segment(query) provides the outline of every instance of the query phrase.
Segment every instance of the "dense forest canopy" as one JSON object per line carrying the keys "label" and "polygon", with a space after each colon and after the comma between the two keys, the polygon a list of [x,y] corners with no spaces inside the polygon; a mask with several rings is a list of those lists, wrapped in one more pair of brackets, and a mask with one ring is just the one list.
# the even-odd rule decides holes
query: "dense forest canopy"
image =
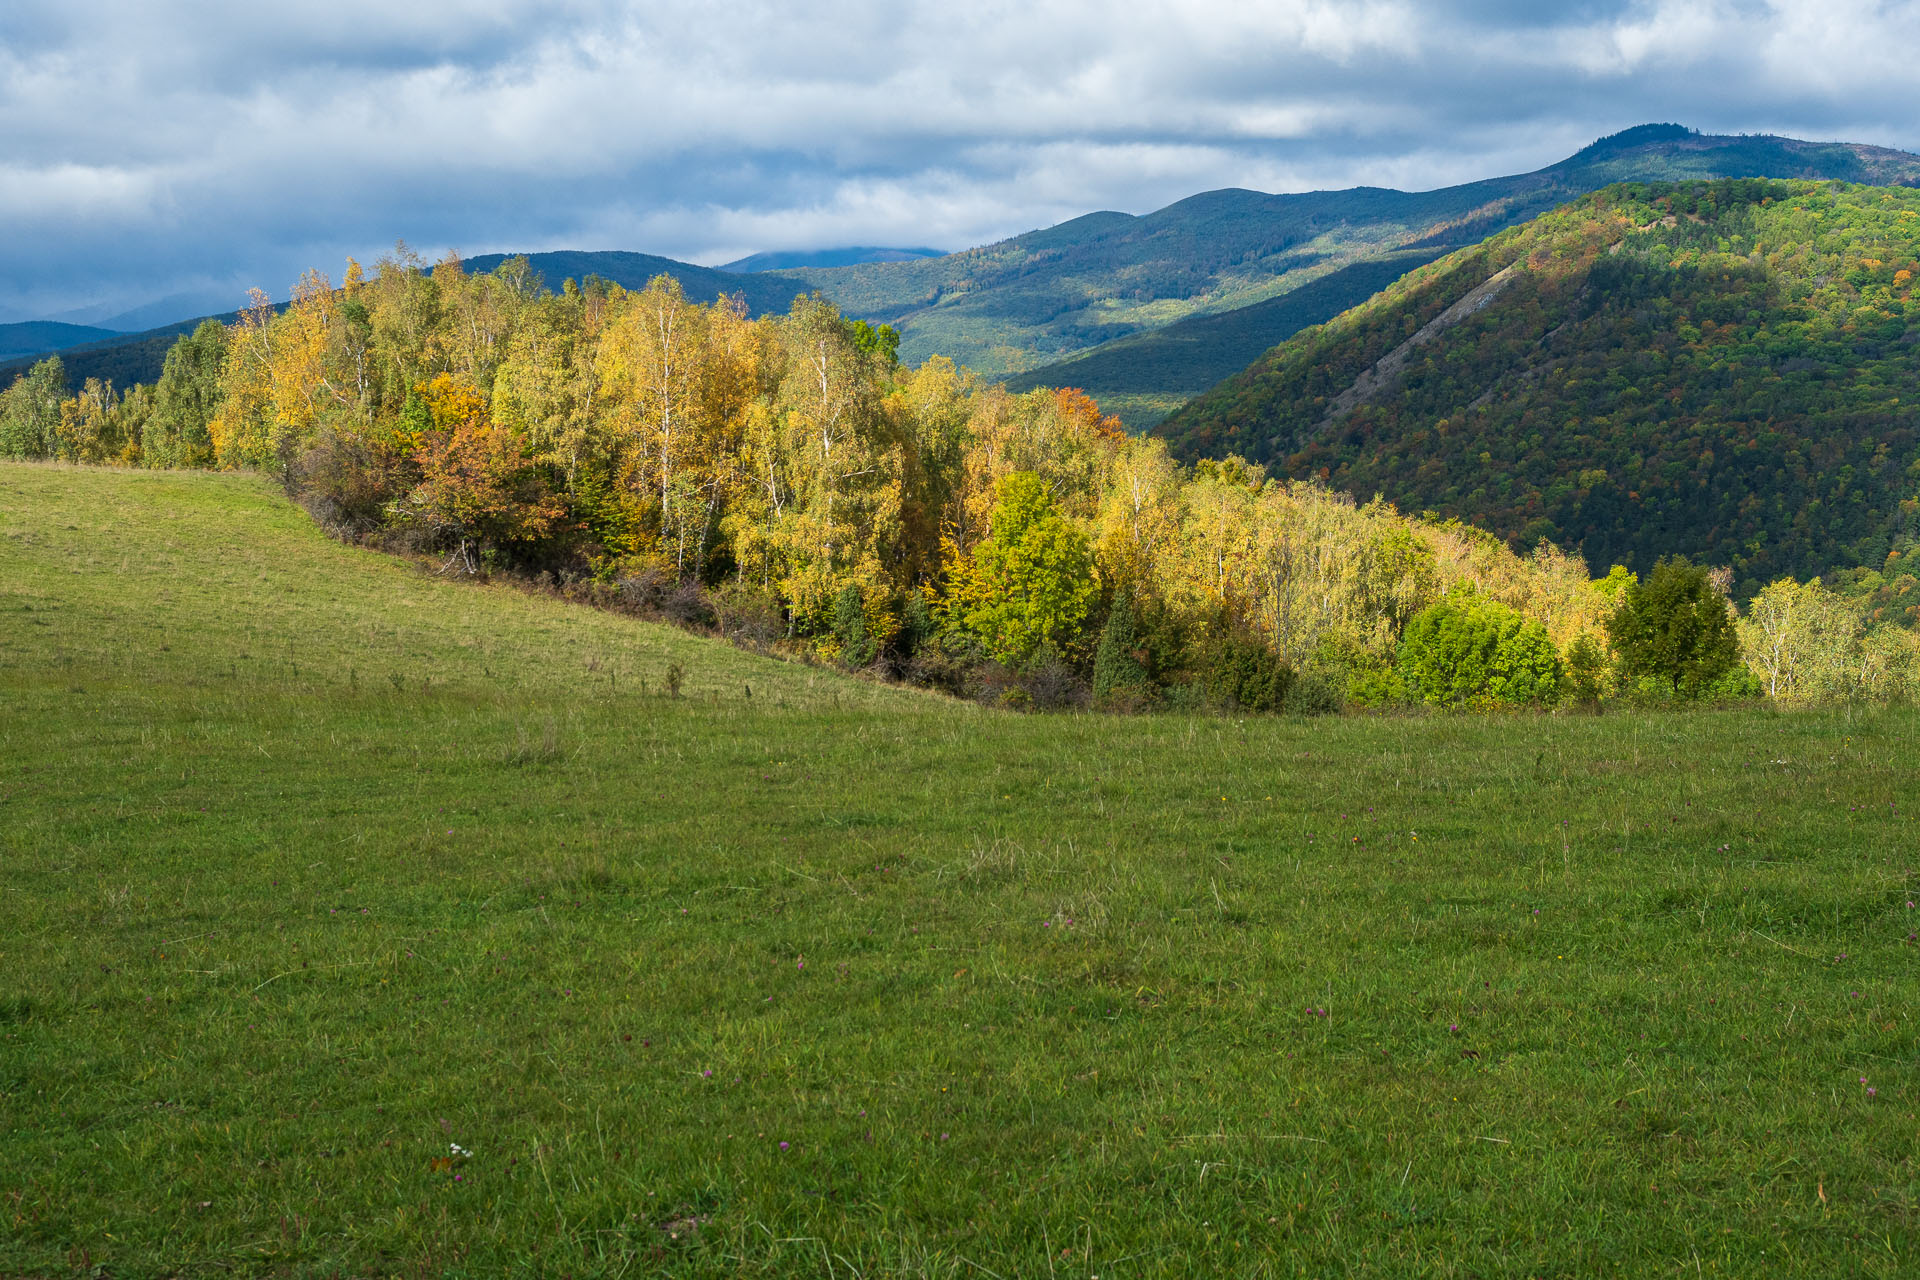
{"label": "dense forest canopy", "polygon": [[[1232,449],[1288,474],[1462,518],[1525,545],[1543,538],[1643,571],[1662,555],[1679,553],[1730,566],[1743,599],[1777,576],[1869,572],[1901,579],[1920,533],[1919,303],[1912,284],[1920,265],[1920,191],[1822,183],[1731,181],[1610,188],[1422,269],[1364,306],[1300,335],[1162,424],[1175,455],[1191,459]],[[1920,604],[1909,588],[1900,609]]]}
{"label": "dense forest canopy", "polygon": [[[158,383],[121,392],[95,379],[70,396],[56,360],[37,366],[0,396],[0,454],[109,464],[254,468],[276,475],[325,523],[345,536],[434,556],[445,572],[512,571],[584,598],[717,628],[738,639],[1017,705],[1204,706],[1325,711],[1347,700],[1553,704],[1599,670],[1608,691],[1660,692],[1609,657],[1636,580],[1623,569],[1594,580],[1584,561],[1544,543],[1522,556],[1485,530],[1348,499],[1317,480],[1282,481],[1236,456],[1179,466],[1160,440],[1131,437],[1079,391],[1041,389],[1015,395],[938,357],[904,368],[895,331],[846,317],[818,296],[797,297],[785,315],[753,317],[738,297],[698,303],[665,276],[636,291],[592,279],[551,290],[518,258],[482,274],[399,255],[334,282],[310,272],[283,310],[261,297],[230,326],[208,322],[173,347]],[[1781,695],[1810,700],[1904,690],[1913,673],[1911,636],[1873,640],[1857,608],[1838,603],[1853,624],[1816,633],[1838,656]],[[1754,677],[1718,671],[1688,693],[1715,696],[1755,689]],[[1788,584],[1825,607],[1840,599],[1822,585]],[[1793,654],[1813,642],[1784,623]]]}

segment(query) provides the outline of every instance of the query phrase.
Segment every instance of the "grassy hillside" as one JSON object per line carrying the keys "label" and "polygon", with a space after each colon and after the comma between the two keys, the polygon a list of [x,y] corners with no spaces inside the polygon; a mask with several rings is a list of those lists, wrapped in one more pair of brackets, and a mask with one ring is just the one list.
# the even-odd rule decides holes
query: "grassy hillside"
{"label": "grassy hillside", "polygon": [[1338,487],[1473,521],[1526,544],[1544,536],[1583,550],[1590,563],[1648,566],[1656,556],[1679,551],[1733,567],[1744,591],[1786,572],[1803,576],[1853,564],[1902,572],[1920,528],[1920,409],[1911,392],[1920,369],[1920,305],[1910,286],[1920,262],[1920,192],[1831,184],[1748,182],[1621,187],[1595,195],[1428,267],[1373,301],[1290,341],[1160,426],[1177,452],[1191,458],[1235,451],[1295,475],[1323,475]]}
{"label": "grassy hillside", "polygon": [[[1701,1273],[1902,1276],[1920,1262],[1914,1010],[1913,714],[1287,721],[1016,717],[850,682],[333,546],[254,479],[0,465],[0,902],[0,1274],[1094,1275]],[[660,693],[669,661],[687,666],[686,697]]]}
{"label": "grassy hillside", "polygon": [[1230,189],[1200,194],[1143,217],[1105,212],[941,259],[800,272],[852,313],[902,327],[904,357],[945,354],[988,373],[1029,373],[1022,385],[1079,385],[1101,398],[1188,395],[1245,366],[1211,353],[1202,357],[1212,378],[1185,366],[1195,352],[1191,334],[1144,341],[1099,367],[1050,367],[1061,358],[1193,316],[1235,311],[1322,281],[1322,290],[1285,311],[1249,313],[1207,334],[1254,358],[1241,336],[1277,343],[1301,325],[1324,321],[1380,288],[1372,273],[1342,274],[1343,269],[1397,252],[1457,249],[1611,182],[1727,177],[1828,178],[1884,184],[1920,183],[1920,157],[1880,148],[1776,138],[1699,135],[1676,126],[1645,126],[1612,136],[1547,169],[1424,193],[1365,188],[1287,196]]}

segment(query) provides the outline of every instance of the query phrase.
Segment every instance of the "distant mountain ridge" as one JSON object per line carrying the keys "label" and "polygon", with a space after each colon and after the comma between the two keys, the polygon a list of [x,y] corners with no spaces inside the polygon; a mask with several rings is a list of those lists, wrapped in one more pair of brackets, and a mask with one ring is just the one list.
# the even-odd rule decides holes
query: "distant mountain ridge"
{"label": "distant mountain ridge", "polygon": [[117,336],[114,331],[106,328],[52,321],[28,321],[0,325],[0,360],[32,355],[101,339],[111,339]]}
{"label": "distant mountain ridge", "polygon": [[945,256],[945,251],[927,248],[895,248],[856,246],[815,250],[772,251],[757,253],[722,265],[719,269],[734,272],[758,272],[810,267],[835,267],[877,262],[898,262]]}
{"label": "distant mountain ridge", "polygon": [[1728,181],[1614,185],[1430,264],[1329,322],[1302,331],[1156,427],[1183,460],[1238,454],[1286,476],[1317,476],[1346,491],[1469,521],[1524,545],[1547,537],[1601,565],[1618,562],[1645,571],[1657,555],[1679,552],[1733,568],[1742,595],[1781,575],[1807,576],[1858,565],[1896,577],[1920,551],[1920,248],[1920,191],[1823,182]]}
{"label": "distant mountain ridge", "polygon": [[[1920,185],[1920,155],[1860,144],[1811,142],[1761,135],[1705,135],[1675,124],[1652,124],[1610,135],[1543,170],[1417,194],[1374,188],[1275,196],[1236,189],[1203,193],[1148,215],[1098,214],[935,263],[800,273],[864,319],[890,321],[903,330],[902,354],[916,359],[933,347],[1008,377],[1010,388],[1068,384],[1082,388],[1141,430],[1306,324],[1322,322],[1368,297],[1380,275],[1348,269],[1398,254],[1411,265],[1466,245],[1613,182],[1735,177],[1826,179],[1887,185]],[[1286,307],[1267,304],[1316,281],[1321,288]],[[1023,353],[1065,347],[1055,360],[1021,364]],[[1170,245],[1202,241],[1198,252],[1167,255]],[[1196,315],[1214,317],[1212,325],[1169,328]],[[950,261],[953,281],[933,278]]]}

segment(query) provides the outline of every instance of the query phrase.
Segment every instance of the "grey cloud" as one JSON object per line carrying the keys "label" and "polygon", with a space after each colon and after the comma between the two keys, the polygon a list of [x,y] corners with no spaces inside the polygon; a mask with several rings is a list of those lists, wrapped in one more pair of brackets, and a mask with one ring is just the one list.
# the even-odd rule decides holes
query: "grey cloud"
{"label": "grey cloud", "polygon": [[0,320],[94,303],[130,305],[188,288],[285,290],[303,267],[374,255],[399,236],[425,251],[624,247],[714,263],[757,249],[853,243],[976,244],[1102,207],[1142,212],[1207,187],[1433,186],[1548,164],[1602,133],[1648,120],[1915,146],[1919,96],[1900,52],[1920,45],[1920,8],[1861,0],[1636,0],[1551,6],[1519,1],[1154,0],[1122,6],[1079,0],[937,4],[903,0],[800,4],[702,0],[447,3],[374,0],[190,3],[10,0],[0,29]]}

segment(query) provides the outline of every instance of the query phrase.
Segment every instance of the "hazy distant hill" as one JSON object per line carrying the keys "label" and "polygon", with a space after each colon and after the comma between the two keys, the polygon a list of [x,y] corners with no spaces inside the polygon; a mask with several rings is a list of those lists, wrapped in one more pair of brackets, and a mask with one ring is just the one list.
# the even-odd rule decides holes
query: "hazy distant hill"
{"label": "hazy distant hill", "polygon": [[[54,350],[0,360],[0,386],[9,385],[33,364],[57,353],[64,364],[69,386],[77,388],[90,376],[112,381],[119,389],[138,383],[153,383],[159,376],[167,352],[182,334],[190,333],[204,318],[196,318],[133,334],[114,334]],[[238,319],[237,311],[211,317],[230,324]]]}
{"label": "hazy distant hill", "polygon": [[30,321],[0,325],[0,360],[43,353],[89,341],[117,336],[111,329],[52,321]]}
{"label": "hazy distant hill", "polygon": [[[1288,196],[1229,189],[1200,194],[1143,217],[1101,212],[979,249],[931,260],[797,271],[854,314],[902,328],[902,356],[914,361],[938,351],[991,374],[1030,372],[1018,385],[1079,385],[1128,412],[1131,425],[1142,426],[1301,326],[1335,315],[1378,288],[1378,272],[1345,270],[1391,253],[1439,255],[1615,181],[1742,176],[1834,179],[1892,185],[1920,184],[1920,156],[1856,144],[1809,143],[1785,138],[1699,135],[1676,125],[1648,125],[1616,134],[1545,170],[1426,192],[1364,188]],[[1249,311],[1205,329],[1168,330],[1175,321],[1263,304],[1325,277],[1325,285],[1293,306]],[[1054,365],[1058,360],[1150,329],[1165,336],[1138,338],[1097,364]]]}
{"label": "hazy distant hill", "polygon": [[1159,425],[1180,458],[1242,455],[1289,476],[1319,476],[1352,493],[1469,520],[1525,545],[1543,537],[1583,550],[1591,563],[1647,567],[1657,555],[1678,552],[1733,566],[1743,591],[1788,572],[1802,577],[1841,566],[1902,568],[1920,547],[1920,329],[1920,191],[1808,182],[1734,181],[1610,187],[1426,267],[1329,323],[1303,331]]}
{"label": "hazy distant hill", "polygon": [[758,272],[811,267],[836,267],[878,262],[902,262],[944,256],[941,250],[922,248],[846,247],[817,250],[774,251],[759,253],[724,264],[720,270],[739,272]]}

